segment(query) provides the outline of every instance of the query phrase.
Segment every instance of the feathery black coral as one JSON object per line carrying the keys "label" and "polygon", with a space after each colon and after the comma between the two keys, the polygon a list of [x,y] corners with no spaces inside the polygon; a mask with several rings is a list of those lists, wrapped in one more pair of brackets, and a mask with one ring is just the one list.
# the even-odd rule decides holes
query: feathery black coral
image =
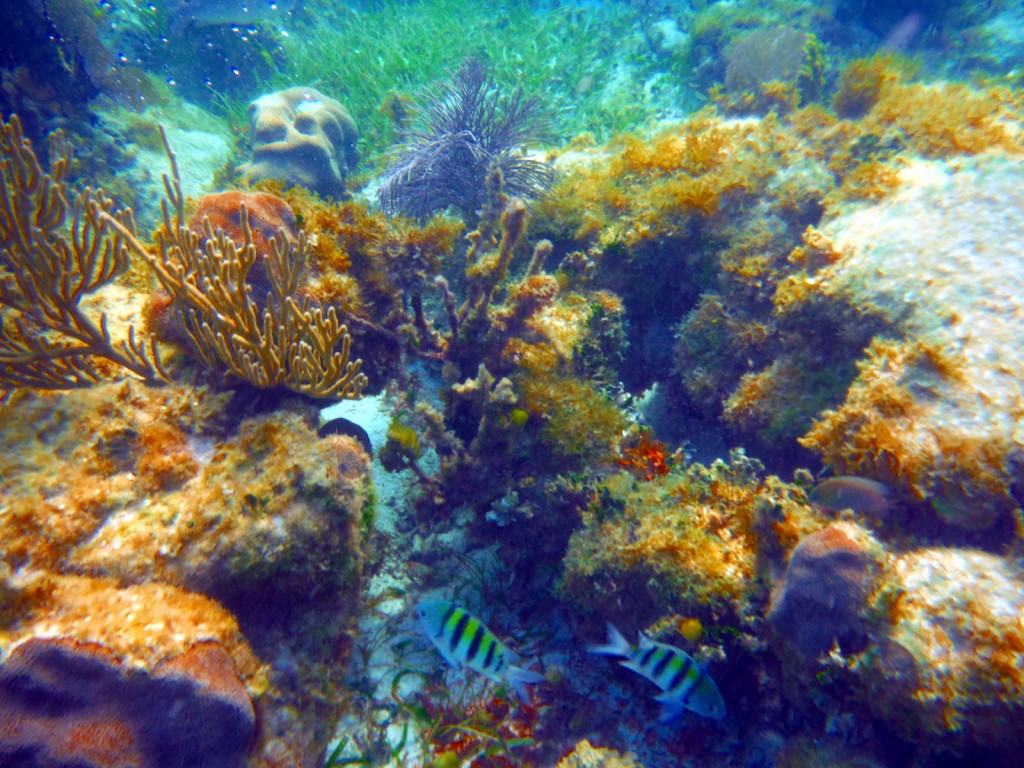
{"label": "feathery black coral", "polygon": [[486,179],[491,169],[501,170],[504,194],[529,200],[543,196],[553,183],[554,171],[548,164],[526,157],[524,147],[548,136],[549,128],[538,99],[525,97],[521,89],[511,92],[501,92],[487,66],[473,57],[465,61],[443,81],[433,84],[420,110],[421,126],[408,135],[396,165],[386,176],[379,193],[382,208],[390,214],[403,214],[422,219],[453,205],[472,221],[487,198]]}

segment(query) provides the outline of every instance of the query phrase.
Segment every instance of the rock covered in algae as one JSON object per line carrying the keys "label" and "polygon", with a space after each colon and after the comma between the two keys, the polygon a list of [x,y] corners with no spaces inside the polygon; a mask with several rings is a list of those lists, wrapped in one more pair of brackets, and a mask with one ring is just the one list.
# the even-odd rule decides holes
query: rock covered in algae
{"label": "rock covered in algae", "polygon": [[121,588],[110,580],[36,574],[14,577],[7,571],[2,589],[5,597],[34,598],[18,622],[0,627],[5,654],[0,670],[0,761],[15,759],[48,766],[100,768],[134,766],[194,765],[211,761],[226,768],[246,765],[255,729],[253,698],[266,687],[265,671],[249,647],[230,613],[209,599],[165,585],[151,584]]}
{"label": "rock covered in algae", "polygon": [[971,748],[998,748],[1001,754],[1019,749],[1024,738],[1020,704],[1024,695],[1024,572],[1003,557],[975,550],[925,548],[897,556],[881,576],[873,600],[880,615],[887,615],[890,623],[874,648],[864,653],[854,665],[868,706],[907,737],[930,744],[935,750],[959,751]]}
{"label": "rock covered in algae", "polygon": [[1024,357],[1013,353],[1024,334],[1024,274],[1018,264],[1024,246],[1024,194],[1019,181],[1024,164],[1019,158],[986,155],[964,159],[913,163],[901,174],[902,186],[889,200],[849,210],[824,228],[838,258],[814,278],[826,294],[886,316],[911,337],[907,342],[874,342],[843,405],[825,414],[801,442],[815,450],[839,473],[868,474],[929,504],[947,522],[970,529],[985,529],[1020,512],[1019,491],[1014,489],[1024,465],[1024,433],[1019,415],[1024,411]]}
{"label": "rock covered in algae", "polygon": [[[298,412],[279,412],[246,419],[228,432],[210,422],[223,416],[214,401],[194,402],[186,389],[154,390],[122,382],[59,398],[44,397],[26,401],[10,412],[4,423],[21,418],[30,429],[12,428],[24,438],[6,480],[12,514],[6,517],[2,555],[16,566],[25,562],[136,583],[158,580],[240,601],[254,589],[265,589],[261,599],[288,602],[308,592],[309,583],[342,584],[360,569],[359,525],[368,464],[362,449],[349,439],[338,435],[319,440],[308,418]],[[212,396],[201,390],[191,396],[201,400]]]}
{"label": "rock covered in algae", "polygon": [[[326,744],[331,721],[337,716],[350,644],[346,629],[355,616],[364,557],[362,531],[369,461],[361,447],[349,437],[316,438],[314,414],[287,408],[233,423],[226,398],[204,389],[171,385],[156,389],[125,381],[65,393],[18,394],[0,413],[0,427],[8,439],[8,449],[0,459],[0,481],[6,510],[0,521],[0,558],[13,571],[32,569],[56,580],[70,573],[114,580],[127,587],[143,589],[171,583],[214,599],[232,612],[249,645],[267,663],[273,684],[258,696],[262,736],[286,762],[313,761]],[[14,590],[0,612],[1,619],[14,625],[45,605],[46,590]],[[116,614],[100,608],[90,612],[92,623],[116,631]],[[176,622],[153,622],[175,637]]]}
{"label": "rock covered in algae", "polygon": [[76,547],[70,559],[77,569],[99,574],[110,574],[135,581],[156,579],[181,583],[203,592],[219,595],[230,605],[258,589],[264,601],[288,602],[306,594],[310,584],[339,584],[358,570],[358,505],[366,459],[350,438],[333,436],[321,440],[299,414],[280,414],[244,420],[236,433],[195,458],[195,474],[179,488],[135,501],[111,514],[89,540]]}
{"label": "rock covered in algae", "polygon": [[729,464],[719,460],[707,468],[696,463],[683,472],[677,469],[651,476],[648,465],[636,468],[645,478],[640,482],[625,473],[608,478],[598,490],[590,509],[584,513],[583,526],[572,535],[564,562],[561,591],[575,601],[595,609],[614,624],[663,619],[669,615],[697,617],[709,625],[752,619],[765,590],[759,578],[761,556],[772,547],[789,549],[802,535],[825,526],[801,500],[802,494],[775,477],[761,478],[762,466],[735,450]]}
{"label": "rock covered in algae", "polygon": [[625,755],[615,750],[593,746],[588,740],[584,739],[577,744],[572,751],[559,761],[556,768],[635,768],[638,764],[630,754]]}

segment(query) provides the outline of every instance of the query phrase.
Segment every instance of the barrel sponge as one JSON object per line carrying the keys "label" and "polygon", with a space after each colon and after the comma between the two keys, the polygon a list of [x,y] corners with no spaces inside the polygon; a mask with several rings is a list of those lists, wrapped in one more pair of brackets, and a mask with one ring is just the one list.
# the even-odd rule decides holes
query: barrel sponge
{"label": "barrel sponge", "polygon": [[252,160],[239,169],[250,183],[262,180],[277,180],[288,185],[301,185],[324,197],[344,198],[347,173],[358,163],[357,142],[359,135],[353,118],[340,103],[309,87],[297,87],[261,96],[250,104],[250,138],[253,148]]}
{"label": "barrel sponge", "polygon": [[867,632],[865,613],[874,575],[883,557],[881,547],[866,531],[851,523],[840,522],[805,537],[794,549],[783,578],[774,591],[768,619],[777,637],[796,649],[807,661],[821,656],[838,644],[843,651],[854,652],[864,648]]}

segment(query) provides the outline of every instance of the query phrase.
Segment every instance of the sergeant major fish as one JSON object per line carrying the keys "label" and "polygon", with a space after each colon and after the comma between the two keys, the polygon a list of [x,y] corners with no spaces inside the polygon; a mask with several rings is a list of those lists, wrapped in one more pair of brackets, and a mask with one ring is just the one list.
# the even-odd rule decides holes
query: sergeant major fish
{"label": "sergeant major fish", "polygon": [[595,654],[624,657],[619,664],[643,676],[659,687],[664,692],[654,698],[663,705],[661,723],[676,718],[685,708],[707,718],[718,719],[725,717],[725,704],[714,682],[687,653],[673,646],[653,641],[641,633],[637,647],[632,646],[613,625],[608,624],[608,642],[604,645],[590,645],[588,651]]}
{"label": "sergeant major fish", "polygon": [[446,660],[454,666],[464,665],[493,681],[510,685],[524,702],[529,700],[525,685],[543,682],[545,678],[541,675],[517,666],[519,658],[498,639],[485,625],[462,608],[445,601],[425,601],[418,604],[416,612],[419,623],[423,631]]}

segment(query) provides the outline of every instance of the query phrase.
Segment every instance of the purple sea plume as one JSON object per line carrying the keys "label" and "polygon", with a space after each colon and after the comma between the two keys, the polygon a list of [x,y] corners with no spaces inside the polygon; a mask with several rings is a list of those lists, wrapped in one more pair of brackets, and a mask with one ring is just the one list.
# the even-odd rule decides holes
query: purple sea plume
{"label": "purple sea plume", "polygon": [[418,109],[419,126],[407,134],[395,165],[386,175],[379,192],[382,207],[389,215],[402,214],[422,219],[452,206],[460,210],[466,219],[474,220],[487,197],[486,178],[493,169],[501,170],[504,194],[529,200],[543,196],[554,182],[554,170],[546,163],[526,156],[525,147],[549,136],[549,125],[539,100],[525,95],[522,90],[502,91],[487,65],[478,59],[470,58],[427,90],[424,102]]}

